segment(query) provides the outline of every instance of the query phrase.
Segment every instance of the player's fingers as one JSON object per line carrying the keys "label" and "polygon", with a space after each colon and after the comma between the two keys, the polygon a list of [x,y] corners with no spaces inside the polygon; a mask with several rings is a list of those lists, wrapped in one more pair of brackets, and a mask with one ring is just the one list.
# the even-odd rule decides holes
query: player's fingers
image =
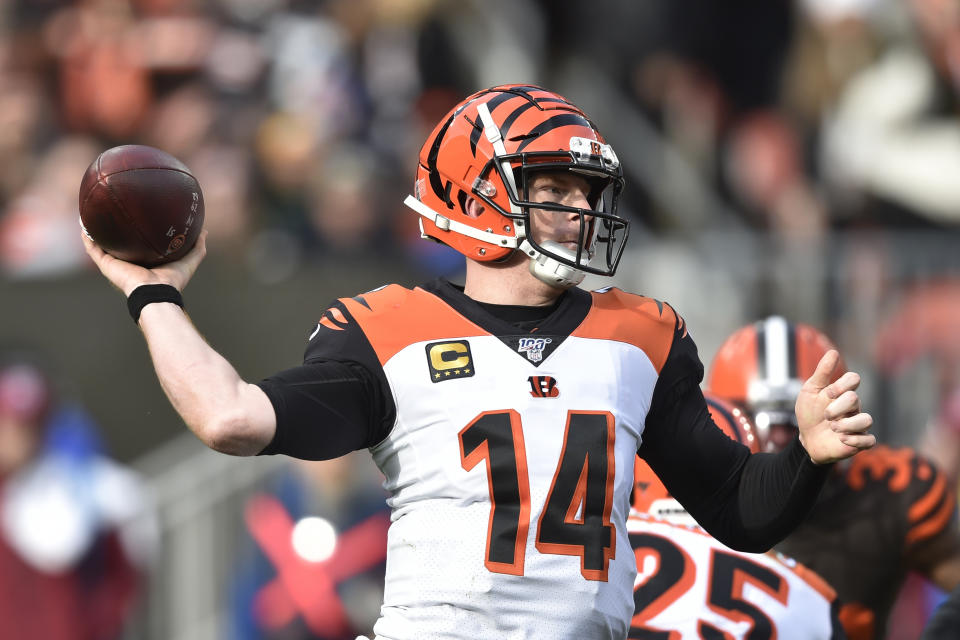
{"label": "player's fingers", "polygon": [[856,392],[852,390],[848,390],[843,392],[840,396],[830,402],[825,409],[825,418],[829,420],[835,420],[844,416],[856,414],[860,412],[860,401]]}
{"label": "player's fingers", "polygon": [[858,413],[857,415],[842,418],[837,420],[831,421],[831,427],[834,432],[841,434],[865,434],[873,424],[873,419],[871,415],[867,413]]}
{"label": "player's fingers", "polygon": [[805,381],[803,390],[814,393],[818,393],[828,385],[839,360],[839,353],[832,349],[826,352],[819,362],[812,376]]}
{"label": "player's fingers", "polygon": [[99,262],[100,258],[104,255],[104,251],[93,242],[85,232],[81,231],[81,238],[86,251],[95,262]]}
{"label": "player's fingers", "polygon": [[838,437],[845,445],[861,450],[871,448],[876,445],[876,437],[872,434],[843,434]]}
{"label": "player's fingers", "polygon": [[206,246],[207,230],[203,230],[198,237],[195,245],[182,259],[183,263],[187,266],[191,274],[196,270],[200,263],[204,258],[206,254]]}
{"label": "player's fingers", "polygon": [[844,374],[836,381],[828,386],[824,390],[828,397],[834,399],[840,397],[845,391],[857,389],[861,381],[860,374],[851,371]]}

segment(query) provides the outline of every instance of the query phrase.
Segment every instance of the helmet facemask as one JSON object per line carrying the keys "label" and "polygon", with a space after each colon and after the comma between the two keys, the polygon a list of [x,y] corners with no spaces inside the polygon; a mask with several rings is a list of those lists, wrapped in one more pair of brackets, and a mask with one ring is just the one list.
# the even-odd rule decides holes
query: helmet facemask
{"label": "helmet facemask", "polygon": [[[624,183],[618,160],[609,146],[593,142],[594,152],[603,150],[603,154],[586,152],[581,155],[575,151],[532,152],[498,155],[488,163],[474,183],[473,194],[502,215],[513,220],[519,249],[529,257],[531,273],[548,284],[564,287],[578,285],[587,273],[604,276],[614,276],[628,236],[629,222],[616,214]],[[592,208],[586,209],[551,202],[536,202],[531,199],[530,186],[537,174],[543,172],[567,172],[587,179],[591,188],[587,198]],[[556,212],[556,216],[574,214],[580,219],[576,251],[553,241],[536,241],[531,217],[533,210]],[[493,172],[497,172],[500,182],[506,186],[510,204],[510,211],[497,204],[491,192]],[[591,141],[573,137],[570,147],[577,148],[581,142],[589,150]],[[595,258],[602,260],[599,265],[592,264]]]}
{"label": "helmet facemask", "polygon": [[798,424],[794,406],[801,382],[797,380],[792,380],[776,395],[783,396],[778,399],[768,398],[763,400],[747,401],[747,407],[765,451],[772,452],[781,451],[798,431]]}
{"label": "helmet facemask", "polygon": [[[741,406],[751,415],[764,451],[776,451],[782,449],[798,432],[795,404],[805,381],[814,373],[820,360],[828,351],[837,348],[827,336],[810,325],[790,322],[781,316],[771,316],[740,328],[725,340],[714,357],[707,375],[707,388],[713,393]],[[831,377],[831,383],[836,381],[846,370],[842,357]]]}

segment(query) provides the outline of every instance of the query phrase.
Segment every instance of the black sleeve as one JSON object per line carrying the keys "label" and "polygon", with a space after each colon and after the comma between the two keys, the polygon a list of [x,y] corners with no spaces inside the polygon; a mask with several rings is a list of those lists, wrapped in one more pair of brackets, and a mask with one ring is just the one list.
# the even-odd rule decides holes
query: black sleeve
{"label": "black sleeve", "polygon": [[386,437],[385,421],[380,418],[384,405],[393,401],[385,397],[374,376],[358,363],[329,361],[315,361],[280,372],[258,383],[270,399],[277,417],[277,427],[273,440],[259,455],[282,454],[305,460],[325,460],[341,456],[354,450],[371,447]]}
{"label": "black sleeve", "polygon": [[385,375],[374,350],[359,326],[342,303],[334,302],[326,312],[310,338],[302,365],[282,371],[257,383],[271,401],[277,418],[275,437],[260,455],[283,454],[302,459],[319,460],[334,458],[358,449],[374,446],[387,436],[395,418],[395,404]]}
{"label": "black sleeve", "polygon": [[709,533],[731,548],[749,552],[764,552],[781,540],[803,520],[815,502],[829,467],[814,465],[797,439],[779,454],[751,454],[747,448],[727,437],[713,422],[699,386],[703,371],[692,339],[679,326],[671,351],[661,371],[647,418],[639,455],[645,459],[670,492]]}

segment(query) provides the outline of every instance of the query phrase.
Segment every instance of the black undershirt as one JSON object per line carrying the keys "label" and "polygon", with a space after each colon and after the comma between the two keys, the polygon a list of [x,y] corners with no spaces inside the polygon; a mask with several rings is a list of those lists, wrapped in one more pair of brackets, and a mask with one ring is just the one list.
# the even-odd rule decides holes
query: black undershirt
{"label": "black undershirt", "polygon": [[564,296],[560,296],[553,304],[544,306],[505,305],[481,302],[477,302],[486,312],[501,320],[506,321],[522,331],[530,332],[534,330],[560,306]]}
{"label": "black undershirt", "polygon": [[[650,464],[669,490],[708,532],[731,548],[757,553],[771,548],[797,526],[815,502],[829,466],[814,466],[797,439],[780,454],[750,454],[746,447],[729,439],[714,425],[699,387],[700,380],[689,377],[671,383],[670,392],[659,394],[663,399],[648,415],[639,454]],[[274,404],[278,425],[274,439],[260,454],[284,454],[303,459],[319,460],[335,458],[358,449],[373,447],[385,437],[382,416],[395,414],[393,402],[370,370],[356,363],[319,359],[279,373],[258,383]],[[561,304],[562,296],[554,305],[539,307],[478,303],[486,312],[523,330],[532,331]]]}

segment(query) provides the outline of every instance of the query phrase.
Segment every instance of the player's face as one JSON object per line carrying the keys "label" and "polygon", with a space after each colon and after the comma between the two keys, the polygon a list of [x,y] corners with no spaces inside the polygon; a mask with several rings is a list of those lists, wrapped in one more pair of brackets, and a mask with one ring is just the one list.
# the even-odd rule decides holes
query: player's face
{"label": "player's face", "polygon": [[0,476],[19,469],[32,458],[39,446],[39,435],[40,427],[21,417],[0,411]]}
{"label": "player's face", "polygon": [[767,435],[765,450],[771,452],[779,452],[786,448],[793,439],[797,432],[797,428],[789,424],[771,424]]}
{"label": "player's face", "polygon": [[[528,190],[530,201],[555,203],[587,210],[592,209],[588,199],[592,187],[586,178],[567,172],[539,172],[531,178]],[[532,209],[530,215],[534,242],[541,244],[547,241],[556,242],[574,252],[577,252],[581,229],[581,221],[578,213]],[[591,242],[592,216],[584,216],[584,235],[587,243]]]}
{"label": "player's face", "polygon": [[778,452],[786,448],[799,431],[794,419],[792,407],[786,407],[780,404],[767,407],[751,407],[747,412],[761,436],[761,450],[769,452]]}

